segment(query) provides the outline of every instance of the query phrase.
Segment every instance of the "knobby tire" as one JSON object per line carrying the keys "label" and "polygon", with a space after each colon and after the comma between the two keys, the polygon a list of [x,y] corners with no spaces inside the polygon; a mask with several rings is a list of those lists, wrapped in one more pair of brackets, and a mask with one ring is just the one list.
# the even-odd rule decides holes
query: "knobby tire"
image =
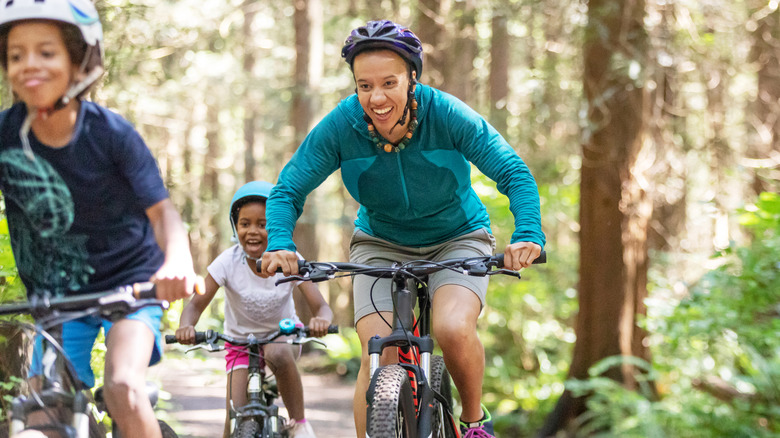
{"label": "knobby tire", "polygon": [[249,418],[240,422],[232,436],[232,438],[256,438],[260,436],[261,427],[259,423],[253,418]]}
{"label": "knobby tire", "polygon": [[370,416],[367,420],[367,434],[372,438],[408,438],[416,436],[416,416],[412,390],[407,371],[398,365],[391,365],[380,368],[375,375],[374,396],[369,409]]}
{"label": "knobby tire", "polygon": [[432,426],[433,438],[458,438],[452,416],[453,400],[451,378],[447,370],[442,356],[431,356],[431,374],[429,378],[431,388],[442,396],[447,402],[451,411],[447,412],[440,402],[434,398],[433,405],[434,406],[433,413]]}

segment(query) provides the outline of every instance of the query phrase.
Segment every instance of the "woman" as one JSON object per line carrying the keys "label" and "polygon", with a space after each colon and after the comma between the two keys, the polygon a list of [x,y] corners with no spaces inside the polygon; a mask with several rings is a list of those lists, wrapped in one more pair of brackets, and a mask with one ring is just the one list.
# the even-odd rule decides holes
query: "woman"
{"label": "woman", "polygon": [[[297,273],[297,258],[291,236],[307,195],[339,167],[345,187],[360,205],[350,246],[350,262],[380,265],[415,259],[444,259],[491,254],[495,248],[487,211],[470,185],[471,162],[497,183],[498,190],[509,198],[516,228],[504,252],[508,269],[527,268],[540,254],[545,241],[541,228],[538,188],[528,168],[501,136],[483,118],[455,97],[417,82],[423,67],[422,42],[408,29],[390,21],[372,21],[352,31],[341,52],[353,73],[357,93],[342,101],[311,132],[283,170],[267,204],[269,243],[262,262],[263,275],[271,276],[279,267],[287,275]],[[470,277],[444,270],[431,276],[428,283],[433,295],[433,330],[462,402],[461,429],[465,438],[493,436],[491,416],[481,404],[485,352],[476,332],[477,319],[485,303],[487,278]],[[357,436],[365,436],[365,393],[369,384],[367,340],[378,333],[381,337],[391,332],[383,319],[390,320],[392,307],[388,284],[374,286],[373,297],[368,296],[374,280],[360,275],[354,279],[355,325],[364,349],[353,403]],[[397,360],[390,348],[382,355],[382,365]]]}

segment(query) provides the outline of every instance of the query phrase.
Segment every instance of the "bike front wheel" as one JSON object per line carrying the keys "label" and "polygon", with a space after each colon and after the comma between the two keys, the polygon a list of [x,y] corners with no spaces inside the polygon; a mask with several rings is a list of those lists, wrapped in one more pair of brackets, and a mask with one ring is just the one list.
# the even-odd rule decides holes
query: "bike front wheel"
{"label": "bike front wheel", "polygon": [[407,371],[399,365],[389,365],[379,369],[373,378],[367,398],[368,405],[367,418],[367,435],[372,438],[405,438],[416,437],[416,414],[412,390]]}
{"label": "bike front wheel", "polygon": [[239,423],[234,432],[231,436],[233,438],[258,438],[260,435],[261,428],[259,423],[253,418],[247,418]]}
{"label": "bike front wheel", "polygon": [[441,356],[432,356],[431,361],[431,374],[429,377],[431,388],[442,396],[447,403],[447,408],[435,398],[433,402],[432,438],[457,438],[456,425],[452,414],[453,402],[451,377],[448,372]]}

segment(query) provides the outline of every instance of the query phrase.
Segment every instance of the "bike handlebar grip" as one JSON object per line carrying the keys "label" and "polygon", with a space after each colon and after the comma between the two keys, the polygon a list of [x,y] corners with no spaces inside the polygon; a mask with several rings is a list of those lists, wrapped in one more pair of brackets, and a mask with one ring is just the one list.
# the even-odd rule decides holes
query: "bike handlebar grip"
{"label": "bike handlebar grip", "polygon": [[208,335],[207,337],[207,332],[196,332],[195,335],[195,342],[198,343],[202,343],[206,342]]}
{"label": "bike handlebar grip", "polygon": [[[534,264],[541,264],[546,263],[547,259],[546,255],[546,251],[542,251],[539,257],[532,262]],[[504,254],[502,253],[500,254],[496,254],[495,258],[497,264],[497,268],[503,268],[504,266]]]}
{"label": "bike handlebar grip", "polygon": [[168,344],[172,344],[177,343],[177,339],[175,335],[165,335],[165,343]]}
{"label": "bike handlebar grip", "polygon": [[156,299],[156,285],[151,282],[142,282],[140,283],[136,283],[132,285],[133,289],[133,296],[137,299]]}
{"label": "bike handlebar grip", "polygon": [[328,333],[330,333],[334,334],[339,332],[339,327],[336,325],[330,325],[328,328]]}

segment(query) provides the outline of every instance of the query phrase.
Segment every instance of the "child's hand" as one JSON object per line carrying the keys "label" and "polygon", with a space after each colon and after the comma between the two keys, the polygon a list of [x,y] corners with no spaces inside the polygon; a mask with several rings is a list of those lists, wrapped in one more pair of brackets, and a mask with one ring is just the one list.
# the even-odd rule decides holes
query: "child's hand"
{"label": "child's hand", "polygon": [[328,328],[331,324],[331,320],[316,316],[311,318],[308,325],[309,329],[311,335],[317,337],[321,337],[327,334]]}
{"label": "child's hand", "polygon": [[195,344],[195,328],[190,325],[185,326],[181,326],[176,330],[175,334],[177,341],[181,344]]}
{"label": "child's hand", "polygon": [[504,267],[511,270],[517,270],[528,267],[540,256],[542,248],[538,244],[531,242],[516,242],[505,247],[504,254]]}

